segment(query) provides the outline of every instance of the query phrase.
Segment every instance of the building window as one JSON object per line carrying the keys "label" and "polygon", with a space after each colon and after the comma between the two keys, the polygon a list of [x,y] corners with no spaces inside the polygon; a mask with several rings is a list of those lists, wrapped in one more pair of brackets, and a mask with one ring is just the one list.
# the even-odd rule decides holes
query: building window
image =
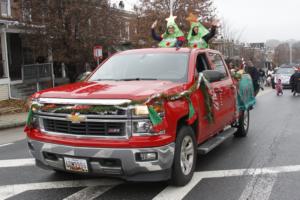
{"label": "building window", "polygon": [[126,39],[129,40],[130,40],[130,26],[129,22],[125,22],[125,27]]}
{"label": "building window", "polygon": [[11,13],[10,0],[0,0],[1,14],[1,16],[6,17],[12,16],[11,15]]}
{"label": "building window", "polygon": [[22,3],[22,13],[23,17],[22,15],[24,21],[28,21],[31,22],[32,20],[32,16],[31,12],[32,12],[31,6],[31,2],[23,0]]}

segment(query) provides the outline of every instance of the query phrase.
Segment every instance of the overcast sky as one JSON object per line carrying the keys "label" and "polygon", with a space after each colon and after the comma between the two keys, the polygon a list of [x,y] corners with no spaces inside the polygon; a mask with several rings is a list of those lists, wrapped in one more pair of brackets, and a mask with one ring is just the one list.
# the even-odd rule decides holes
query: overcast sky
{"label": "overcast sky", "polygon": [[285,40],[294,39],[300,40],[300,0],[230,0],[215,0],[215,4],[219,13],[232,28],[238,32],[242,33],[241,39],[242,41],[257,42],[264,42],[268,39],[277,39],[285,41]]}

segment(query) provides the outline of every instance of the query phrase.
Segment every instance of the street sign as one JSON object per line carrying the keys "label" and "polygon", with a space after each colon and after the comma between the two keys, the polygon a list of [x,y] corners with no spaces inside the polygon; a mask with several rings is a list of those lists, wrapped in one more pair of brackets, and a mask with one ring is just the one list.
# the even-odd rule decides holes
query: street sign
{"label": "street sign", "polygon": [[95,60],[98,60],[102,58],[103,56],[102,46],[97,46],[99,45],[95,46],[94,47],[93,52]]}

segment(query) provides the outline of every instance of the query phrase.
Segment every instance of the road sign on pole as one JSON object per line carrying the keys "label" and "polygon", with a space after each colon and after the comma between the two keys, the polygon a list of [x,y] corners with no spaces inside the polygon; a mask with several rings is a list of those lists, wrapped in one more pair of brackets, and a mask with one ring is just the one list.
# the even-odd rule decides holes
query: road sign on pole
{"label": "road sign on pole", "polygon": [[99,65],[99,60],[102,59],[103,55],[102,46],[97,45],[95,46],[94,47],[93,52],[94,58],[97,62],[97,65]]}

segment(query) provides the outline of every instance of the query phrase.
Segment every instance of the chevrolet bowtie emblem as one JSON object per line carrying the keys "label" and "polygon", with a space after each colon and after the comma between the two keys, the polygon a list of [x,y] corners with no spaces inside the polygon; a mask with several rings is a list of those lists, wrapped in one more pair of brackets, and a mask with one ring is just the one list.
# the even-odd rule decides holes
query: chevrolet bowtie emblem
{"label": "chevrolet bowtie emblem", "polygon": [[67,116],[67,119],[72,122],[72,123],[77,124],[86,120],[86,117],[79,114],[80,113],[74,113],[76,114],[71,114]]}

